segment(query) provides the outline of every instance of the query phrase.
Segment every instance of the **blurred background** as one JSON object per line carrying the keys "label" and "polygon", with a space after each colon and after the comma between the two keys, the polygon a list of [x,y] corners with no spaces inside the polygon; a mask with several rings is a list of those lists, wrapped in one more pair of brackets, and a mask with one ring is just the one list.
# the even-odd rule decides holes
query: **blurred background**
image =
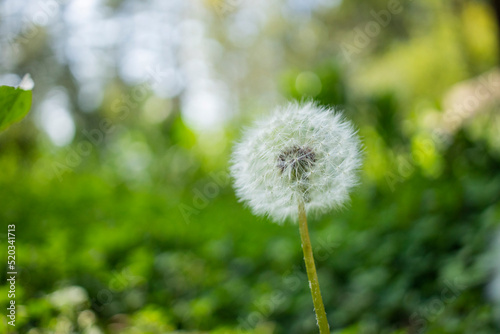
{"label": "blurred background", "polygon": [[[366,151],[360,186],[354,192],[349,207],[309,223],[325,306],[333,333],[500,333],[500,89],[498,16],[500,4],[496,1],[300,0],[74,0],[4,0],[0,2],[0,85],[17,85],[25,73],[30,73],[35,83],[33,105],[27,118],[0,134],[0,246],[2,263],[7,263],[7,224],[16,224],[18,279],[16,289],[17,333],[148,333],[291,334],[318,333],[304,267],[297,226],[289,223],[280,226],[253,215],[235,198],[227,171],[232,142],[250,121],[289,100],[312,100],[342,109],[357,126]],[[0,304],[7,305],[6,270],[1,270]],[[0,323],[0,333],[8,330],[5,316]]]}

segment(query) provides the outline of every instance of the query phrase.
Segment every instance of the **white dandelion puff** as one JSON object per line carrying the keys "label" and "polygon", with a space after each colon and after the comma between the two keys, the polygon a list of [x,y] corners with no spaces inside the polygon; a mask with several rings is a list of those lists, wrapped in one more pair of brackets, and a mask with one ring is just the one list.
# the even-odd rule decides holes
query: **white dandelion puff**
{"label": "white dandelion puff", "polygon": [[246,131],[241,141],[234,146],[231,170],[237,195],[244,202],[250,206],[255,214],[270,216],[274,221],[281,222],[288,218],[297,219],[297,202],[302,201],[308,214],[320,214],[342,206],[349,200],[349,192],[358,183],[357,172],[361,164],[361,145],[355,129],[343,116],[340,112],[308,102],[303,104],[290,103],[274,111],[271,115],[256,123]]}
{"label": "white dandelion puff", "polygon": [[352,125],[344,119],[341,113],[309,102],[304,104],[292,103],[278,109],[270,116],[256,123],[245,134],[241,142],[236,145],[233,153],[231,170],[238,196],[251,207],[256,214],[267,214],[276,221],[281,222],[288,218],[299,221],[299,229],[308,279],[320,334],[331,333],[321,295],[307,224],[307,213],[320,213],[342,206],[349,198],[349,192],[357,182],[357,171],[361,165],[360,142]]}

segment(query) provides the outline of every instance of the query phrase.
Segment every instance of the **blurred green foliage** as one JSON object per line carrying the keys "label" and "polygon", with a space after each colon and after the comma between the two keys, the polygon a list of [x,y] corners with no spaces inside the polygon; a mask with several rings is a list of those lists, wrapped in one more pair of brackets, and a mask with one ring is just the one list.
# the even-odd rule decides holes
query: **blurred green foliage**
{"label": "blurred green foliage", "polygon": [[29,111],[31,106],[32,92],[29,90],[25,90],[18,88],[7,86],[0,86],[0,131],[3,130],[13,123],[21,120]]}

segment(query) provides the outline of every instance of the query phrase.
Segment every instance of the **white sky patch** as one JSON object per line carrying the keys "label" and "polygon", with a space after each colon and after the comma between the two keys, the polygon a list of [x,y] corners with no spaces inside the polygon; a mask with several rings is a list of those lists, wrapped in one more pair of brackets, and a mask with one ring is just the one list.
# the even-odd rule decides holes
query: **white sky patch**
{"label": "white sky patch", "polygon": [[5,75],[0,75],[0,85],[14,86],[18,85],[21,79],[18,75],[14,74],[3,74]]}
{"label": "white sky patch", "polygon": [[197,90],[194,90],[183,96],[182,103],[182,115],[188,126],[197,131],[211,129],[221,127],[224,125],[227,118],[227,114],[225,109],[226,105],[222,97],[217,93],[221,93],[216,89],[201,89]]}
{"label": "white sky patch", "polygon": [[208,131],[216,131],[224,126],[229,116],[228,110],[230,109],[228,101],[230,96],[228,86],[222,81],[218,80],[217,69],[213,66],[221,52],[221,46],[207,36],[208,26],[205,19],[208,14],[202,7],[191,6],[185,13],[186,17],[179,27],[179,35],[185,39],[179,50],[180,60],[180,67],[185,77],[184,89],[181,98],[181,107],[182,117],[186,124],[198,134]]}
{"label": "white sky patch", "polygon": [[57,146],[64,146],[69,144],[73,140],[75,133],[75,125],[72,117],[68,109],[68,99],[65,91],[59,88],[51,91],[48,95],[47,99],[43,101],[39,109],[39,122],[42,128],[47,134],[52,142]]}
{"label": "white sky patch", "polygon": [[146,49],[135,49],[128,52],[121,62],[120,70],[121,76],[127,84],[138,84],[142,82],[146,78],[148,74],[147,69],[151,68],[158,63],[157,53]]}
{"label": "white sky patch", "polygon": [[152,88],[156,95],[163,98],[172,98],[180,94],[184,86],[184,79],[182,75],[179,71],[174,68],[164,70],[160,70],[160,73],[156,74],[154,73],[152,79],[156,79],[153,77],[158,74],[158,80],[153,81]]}
{"label": "white sky patch", "polygon": [[65,19],[69,22],[76,24],[81,24],[89,21],[90,20],[95,20],[99,15],[100,6],[102,2],[101,0],[75,0],[67,3],[65,10]]}

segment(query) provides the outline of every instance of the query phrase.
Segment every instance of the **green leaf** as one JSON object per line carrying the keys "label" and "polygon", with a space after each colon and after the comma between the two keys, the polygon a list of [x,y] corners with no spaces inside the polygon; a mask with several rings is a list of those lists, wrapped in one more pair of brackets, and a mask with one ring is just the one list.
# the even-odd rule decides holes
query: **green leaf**
{"label": "green leaf", "polygon": [[32,91],[14,87],[6,86],[0,86],[0,132],[12,124],[23,119],[30,110],[32,101]]}

